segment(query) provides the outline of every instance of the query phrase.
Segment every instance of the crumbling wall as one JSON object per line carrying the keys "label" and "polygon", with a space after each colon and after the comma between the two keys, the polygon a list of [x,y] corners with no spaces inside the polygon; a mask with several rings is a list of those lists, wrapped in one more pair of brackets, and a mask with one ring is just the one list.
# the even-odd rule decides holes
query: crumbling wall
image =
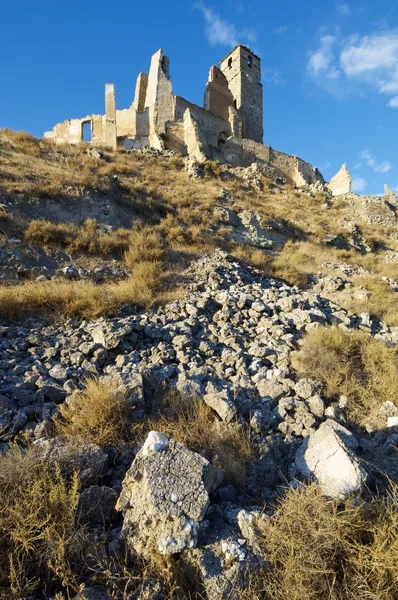
{"label": "crumbling wall", "polygon": [[329,190],[333,196],[337,196],[349,193],[351,192],[351,185],[352,183],[350,174],[345,163],[341,168],[337,174],[333,177],[327,185]]}
{"label": "crumbling wall", "polygon": [[205,109],[222,118],[229,121],[230,114],[229,112],[229,108],[234,106],[234,98],[228,86],[228,82],[225,76],[219,68],[215,66],[210,68],[209,79],[206,85],[204,104]]}
{"label": "crumbling wall", "polygon": [[295,157],[275,150],[270,147],[270,155],[269,160],[270,164],[285,173],[288,178],[293,182],[297,175],[296,170],[297,165]]}
{"label": "crumbling wall", "polygon": [[114,84],[105,84],[105,95],[106,117],[106,144],[113,149],[116,149],[117,145],[116,114],[115,89]]}
{"label": "crumbling wall", "polygon": [[137,78],[133,107],[137,112],[144,112],[145,108],[147,90],[148,86],[148,75],[144,72],[140,72]]}
{"label": "crumbling wall", "polygon": [[240,166],[247,167],[259,160],[269,163],[270,154],[270,147],[258,143],[252,140],[246,139],[241,139],[234,137],[230,137],[220,148],[220,155],[219,160],[224,163],[229,164],[235,167]]}
{"label": "crumbling wall", "polygon": [[395,192],[386,184],[384,186],[384,195],[387,201],[389,202],[396,203],[397,201],[397,196]]}
{"label": "crumbling wall", "polygon": [[230,123],[227,121],[186,100],[176,95],[175,100],[175,120],[183,120],[185,112],[189,108],[197,124],[200,138],[202,144],[205,152],[210,151],[210,146],[218,147],[221,134],[225,134],[224,140],[232,134]]}
{"label": "crumbling wall", "polygon": [[198,123],[191,109],[187,108],[184,114],[183,120],[184,126],[184,139],[188,154],[194,157],[198,162],[202,162],[206,160],[206,156],[201,139]]}
{"label": "crumbling wall", "polygon": [[361,198],[363,217],[370,225],[392,226],[396,226],[396,211],[394,206],[384,198],[379,196],[363,196]]}
{"label": "crumbling wall", "polygon": [[185,123],[182,121],[178,121],[174,122],[168,122],[166,125],[166,135],[164,139],[165,149],[172,150],[184,156],[188,154],[187,147],[185,141],[186,134],[185,133]]}
{"label": "crumbling wall", "polygon": [[151,146],[155,148],[161,149],[163,145],[161,137],[166,134],[166,122],[175,120],[175,109],[171,83],[169,73],[169,61],[161,49],[152,56],[146,95],[145,107],[149,109],[149,137]]}
{"label": "crumbling wall", "polygon": [[306,185],[314,184],[318,181],[324,184],[324,180],[318,169],[313,167],[311,164],[295,156],[295,165],[293,173],[292,179],[294,183],[297,187],[302,187]]}

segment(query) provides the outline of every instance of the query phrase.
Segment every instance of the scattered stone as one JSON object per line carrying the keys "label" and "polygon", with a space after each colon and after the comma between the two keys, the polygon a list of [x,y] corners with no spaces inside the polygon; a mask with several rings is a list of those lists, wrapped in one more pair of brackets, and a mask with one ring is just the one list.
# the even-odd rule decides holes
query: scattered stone
{"label": "scattered stone", "polygon": [[138,555],[149,557],[155,551],[165,554],[179,553],[186,548],[191,548],[196,545],[199,525],[203,519],[209,504],[209,494],[217,483],[217,473],[205,458],[185,448],[173,439],[169,439],[157,432],[151,432],[142,449],[137,455],[123,482],[123,488],[116,508],[122,511],[124,516],[123,531],[128,544]]}
{"label": "scattered stone", "polygon": [[303,441],[296,455],[295,464],[296,468],[304,477],[309,479],[314,478],[319,484],[325,495],[337,500],[341,500],[352,494],[360,492],[366,480],[366,473],[361,467],[357,458],[338,434],[338,425],[322,423],[316,432],[310,434],[309,438]]}

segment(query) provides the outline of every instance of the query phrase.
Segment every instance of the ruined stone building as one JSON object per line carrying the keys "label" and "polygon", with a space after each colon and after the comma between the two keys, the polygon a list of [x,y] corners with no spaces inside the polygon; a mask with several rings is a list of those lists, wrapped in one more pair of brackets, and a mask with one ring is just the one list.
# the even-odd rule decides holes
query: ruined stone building
{"label": "ruined stone building", "polygon": [[105,114],[66,120],[43,135],[58,142],[78,143],[84,140],[84,127],[89,127],[92,144],[109,146],[115,148],[119,145],[129,149],[141,149],[145,147],[160,149],[170,149],[195,158],[200,162],[211,159],[237,166],[247,166],[256,161],[263,161],[276,168],[297,186],[323,181],[322,175],[308,163],[296,157],[279,152],[263,144],[263,95],[260,58],[243,45],[238,45],[221,61],[220,66],[211,67],[204,95],[204,106],[200,107],[179,96],[173,94],[169,70],[169,61],[161,49],[152,56],[149,73],[140,73],[137,79],[134,101],[130,107],[122,110],[116,109],[114,84],[105,84]]}

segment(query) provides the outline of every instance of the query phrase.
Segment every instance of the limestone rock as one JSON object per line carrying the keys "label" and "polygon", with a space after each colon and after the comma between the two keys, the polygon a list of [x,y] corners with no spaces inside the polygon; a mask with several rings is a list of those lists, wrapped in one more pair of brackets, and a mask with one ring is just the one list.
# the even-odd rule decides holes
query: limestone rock
{"label": "limestone rock", "polygon": [[187,449],[173,439],[169,439],[158,432],[151,432],[125,477],[121,494],[116,507],[124,513],[123,531],[129,546],[140,555],[149,557],[155,549],[162,554],[176,554],[187,548],[192,548],[196,545],[198,529],[209,504],[209,495],[217,481],[217,473],[205,458]]}
{"label": "limestone rock", "polygon": [[295,466],[302,475],[308,479],[315,478],[325,495],[337,500],[344,499],[351,494],[361,491],[366,480],[366,474],[361,467],[357,458],[338,434],[338,429],[331,426],[326,422],[321,425],[318,430],[305,439],[297,452],[295,460]]}

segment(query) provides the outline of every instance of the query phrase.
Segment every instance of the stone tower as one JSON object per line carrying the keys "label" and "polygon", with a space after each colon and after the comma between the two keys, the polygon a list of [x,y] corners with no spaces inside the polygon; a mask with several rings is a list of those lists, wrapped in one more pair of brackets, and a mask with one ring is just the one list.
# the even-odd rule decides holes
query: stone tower
{"label": "stone tower", "polygon": [[250,49],[242,45],[238,45],[220,62],[220,67],[228,82],[228,86],[233,95],[235,107],[238,109],[243,123],[243,137],[263,144],[263,94],[261,80],[261,75],[260,58],[251,52]]}

